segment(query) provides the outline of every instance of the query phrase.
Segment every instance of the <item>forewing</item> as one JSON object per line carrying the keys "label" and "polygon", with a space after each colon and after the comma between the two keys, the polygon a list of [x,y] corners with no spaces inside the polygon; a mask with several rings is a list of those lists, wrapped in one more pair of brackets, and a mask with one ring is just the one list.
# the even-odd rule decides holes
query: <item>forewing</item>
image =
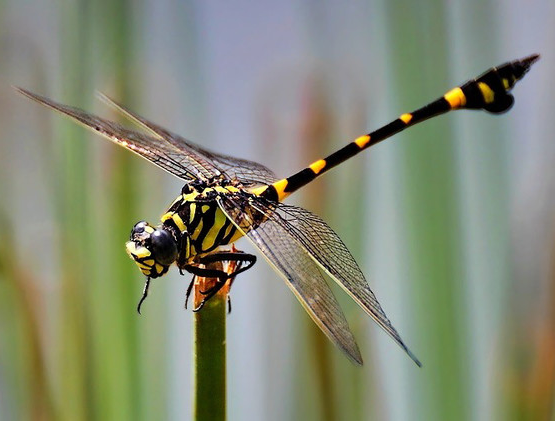
{"label": "forewing", "polygon": [[259,216],[254,216],[246,209],[249,205],[246,199],[239,197],[224,196],[218,199],[219,206],[226,215],[246,236],[260,251],[267,260],[285,280],[287,284],[308,313],[315,322],[326,335],[357,364],[362,365],[362,358],[354,337],[351,332],[345,317],[337,301],[322,275],[318,267],[310,257],[300,243],[287,231],[280,225],[270,220],[257,227],[256,221]]}
{"label": "forewing", "polygon": [[49,99],[20,88],[15,88],[24,95],[52,109],[68,116],[79,123],[117,144],[139,155],[172,174],[186,181],[190,181],[200,178],[206,178],[214,176],[212,169],[190,155],[184,155],[182,151],[171,144],[157,137],[134,131],[126,128],[114,122],[107,120],[86,112],[80,109],[60,104]]}
{"label": "forewing", "polygon": [[99,98],[122,113],[129,118],[148,130],[157,137],[166,141],[176,148],[184,153],[195,157],[195,161],[202,162],[202,164],[213,171],[220,171],[230,178],[236,178],[245,185],[262,184],[270,184],[278,180],[277,176],[269,169],[263,165],[252,161],[219,154],[208,150],[183,138],[148,120],[125,107],[102,93],[98,93]]}
{"label": "forewing", "polygon": [[389,320],[371,289],[358,265],[348,249],[338,236],[321,218],[307,210],[299,207],[278,203],[268,217],[272,224],[279,226],[297,240],[302,246],[327,274],[347,292],[395,341],[411,358],[420,367],[421,363],[407,347]]}

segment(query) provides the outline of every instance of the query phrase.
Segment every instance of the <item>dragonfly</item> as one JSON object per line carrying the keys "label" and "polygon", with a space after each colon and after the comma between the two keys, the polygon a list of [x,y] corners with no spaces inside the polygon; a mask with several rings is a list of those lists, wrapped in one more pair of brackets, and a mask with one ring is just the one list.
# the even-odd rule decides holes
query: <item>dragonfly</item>
{"label": "dragonfly", "polygon": [[[406,345],[382,308],[355,259],[340,238],[324,220],[304,208],[283,203],[287,197],[349,158],[407,128],[439,115],[458,109],[484,110],[489,113],[500,114],[510,109],[514,101],[511,90],[539,58],[538,53],[490,69],[476,78],[450,90],[434,101],[410,113],[405,113],[379,129],[357,138],[340,149],[286,178],[278,178],[272,170],[259,163],[213,152],[186,139],[144,118],[105,95],[98,94],[100,98],[139,126],[141,130],[134,130],[74,107],[61,104],[21,88],[16,88],[21,94],[69,117],[100,135],[142,157],[183,181],[184,185],[180,193],[163,215],[157,227],[143,220],[134,225],[125,249],[147,279],[137,311],[147,296],[150,281],[165,275],[174,263],[182,274],[186,271],[196,276],[216,278],[215,286],[202,293],[203,299],[196,312],[230,280],[256,263],[256,255],[222,248],[245,236],[283,279],[318,327],[356,364],[363,365],[361,353],[343,312],[327,282],[326,277],[336,283],[401,347],[417,365],[422,364]],[[230,274],[209,268],[210,264],[235,261],[237,270]]]}

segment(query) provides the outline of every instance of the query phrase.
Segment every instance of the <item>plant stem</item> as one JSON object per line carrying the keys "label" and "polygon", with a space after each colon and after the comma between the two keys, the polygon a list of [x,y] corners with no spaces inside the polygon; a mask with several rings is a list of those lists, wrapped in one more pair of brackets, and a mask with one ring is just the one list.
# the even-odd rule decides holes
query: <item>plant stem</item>
{"label": "plant stem", "polygon": [[[226,286],[209,300],[200,311],[194,314],[194,407],[193,414],[194,420],[225,420],[226,416],[226,320],[228,287]],[[215,283],[218,279],[195,277],[193,295],[193,303],[196,308],[204,296],[200,292],[205,291]],[[221,269],[229,274],[234,271],[235,265],[219,265]]]}

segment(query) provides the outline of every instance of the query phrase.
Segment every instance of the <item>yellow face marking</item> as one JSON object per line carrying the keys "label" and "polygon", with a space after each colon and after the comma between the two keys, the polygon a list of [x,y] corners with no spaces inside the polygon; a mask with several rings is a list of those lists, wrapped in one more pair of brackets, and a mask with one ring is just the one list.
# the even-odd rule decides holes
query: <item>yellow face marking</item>
{"label": "yellow face marking", "polygon": [[363,148],[368,144],[370,140],[370,136],[368,135],[364,135],[359,137],[354,141],[357,146],[362,149]]}
{"label": "yellow face marking", "polygon": [[146,271],[150,271],[152,267],[153,266],[146,265],[140,262],[136,262],[136,263],[140,270],[144,273]]}
{"label": "yellow face marking", "polygon": [[444,95],[444,99],[448,102],[452,110],[453,109],[464,107],[466,104],[466,97],[460,87],[456,87]]}
{"label": "yellow face marking", "polygon": [[210,206],[208,205],[202,205],[201,208],[201,210],[203,214],[207,212],[210,208]]}
{"label": "yellow face marking", "polygon": [[143,264],[151,267],[152,266],[155,264],[155,260],[153,259],[148,259],[150,260],[145,260],[142,262]]}
{"label": "yellow face marking", "polygon": [[158,264],[156,264],[155,267],[157,273],[159,274],[163,272],[164,268],[162,265]]}
{"label": "yellow face marking", "polygon": [[147,225],[146,227],[145,225],[145,230],[147,233],[151,234],[156,230],[152,227]]}
{"label": "yellow face marking", "polygon": [[286,186],[287,188],[288,183],[287,179],[283,179],[279,181],[274,183],[273,185],[277,192],[279,201],[282,201],[291,193],[285,192]]}
{"label": "yellow face marking", "polygon": [[326,160],[322,159],[311,164],[309,167],[315,174],[319,174],[322,169],[325,168],[326,164]]}
{"label": "yellow face marking", "polygon": [[409,124],[413,117],[412,114],[408,113],[407,113],[400,115],[400,120],[402,120],[405,124]]}
{"label": "yellow face marking", "polygon": [[495,96],[494,92],[486,83],[480,82],[479,81],[478,86],[482,94],[484,100],[486,104],[490,104],[490,103],[494,102],[494,98]]}
{"label": "yellow face marking", "polygon": [[126,243],[126,249],[128,253],[128,254],[136,256],[138,258],[145,258],[151,255],[150,251],[146,248],[142,246],[138,247],[136,246],[135,242],[131,241],[130,241]]}

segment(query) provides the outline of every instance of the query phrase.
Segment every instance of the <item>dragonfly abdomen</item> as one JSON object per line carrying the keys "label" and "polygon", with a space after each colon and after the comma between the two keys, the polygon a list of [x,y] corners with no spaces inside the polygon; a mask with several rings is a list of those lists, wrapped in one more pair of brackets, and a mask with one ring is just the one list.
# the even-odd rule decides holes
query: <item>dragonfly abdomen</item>
{"label": "dragonfly abdomen", "polygon": [[539,59],[539,55],[535,54],[519,60],[515,60],[490,69],[478,77],[450,90],[446,94],[432,102],[410,113],[406,113],[382,127],[368,134],[359,137],[352,142],[328,156],[314,162],[302,170],[287,178],[276,181],[267,187],[259,188],[256,193],[277,201],[282,201],[289,195],[312,181],[327,171],[354,156],[369,147],[388,138],[405,129],[435,116],[459,109],[481,109],[491,113],[502,113],[510,109],[514,101],[510,91],[513,87],[526,73],[532,64]]}

